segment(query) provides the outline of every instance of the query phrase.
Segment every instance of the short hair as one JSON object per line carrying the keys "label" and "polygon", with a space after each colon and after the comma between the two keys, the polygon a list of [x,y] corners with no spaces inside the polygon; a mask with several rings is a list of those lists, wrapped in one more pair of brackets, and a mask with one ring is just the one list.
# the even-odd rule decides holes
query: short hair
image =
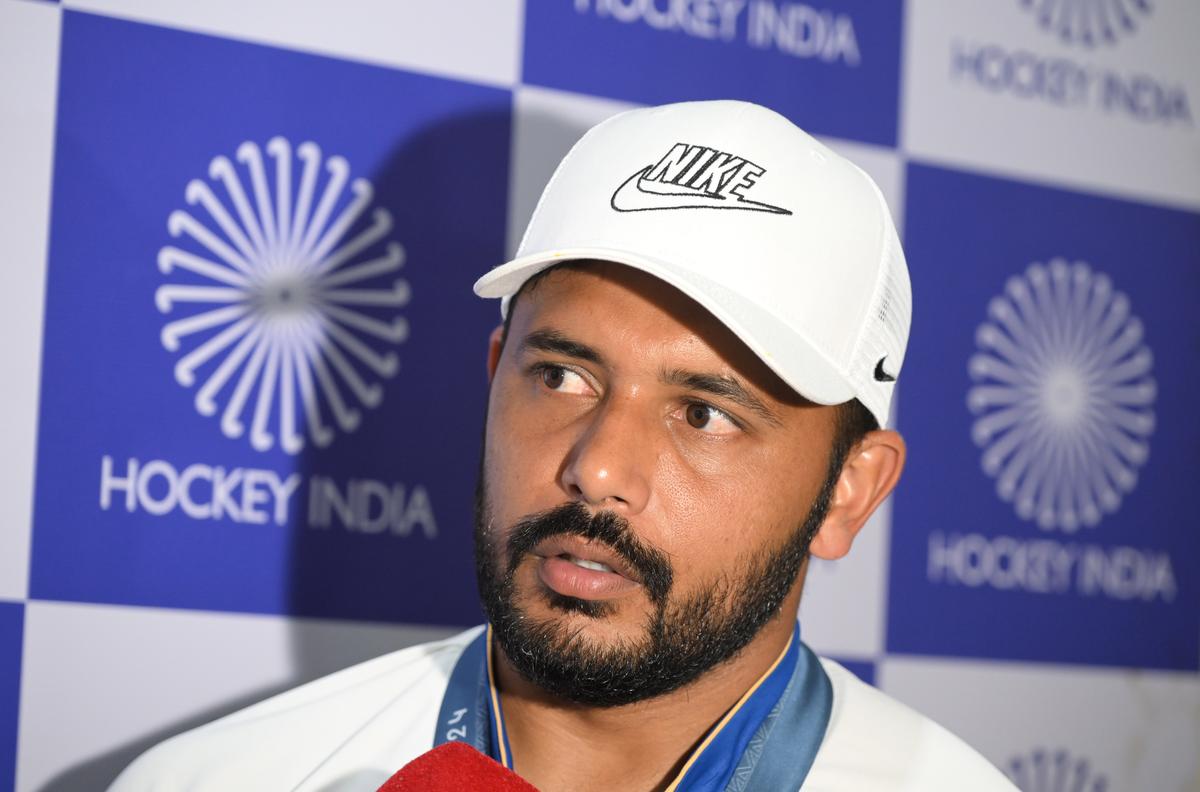
{"label": "short hair", "polygon": [[[880,429],[879,424],[875,417],[858,399],[855,398],[836,406],[833,446],[831,450],[831,471],[835,470],[840,471],[850,453],[868,433]],[[587,263],[586,261],[575,260],[554,265],[538,272],[528,278],[511,298],[504,318],[500,345],[502,350],[506,343],[511,321],[518,301],[522,294],[533,291],[550,272],[562,269],[575,269]]]}

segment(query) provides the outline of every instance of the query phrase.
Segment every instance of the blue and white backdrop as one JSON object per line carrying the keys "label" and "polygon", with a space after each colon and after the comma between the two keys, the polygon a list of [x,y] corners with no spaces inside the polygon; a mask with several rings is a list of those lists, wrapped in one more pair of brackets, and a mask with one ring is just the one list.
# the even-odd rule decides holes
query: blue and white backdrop
{"label": "blue and white backdrop", "polygon": [[905,239],[917,306],[897,418],[912,453],[902,486],[845,561],[815,567],[801,616],[809,642],[966,737],[1027,791],[1200,790],[1200,542],[1195,523],[1200,272],[1200,5],[1192,0],[520,0],[163,3],[153,0],[0,0],[0,689],[0,789],[59,791],[102,788],[128,760],[161,738],[348,663],[477,622],[469,518],[485,392],[484,342],[498,309],[471,296],[471,281],[509,254],[553,165],[586,127],[629,105],[737,96],[772,105],[863,166],[883,187]]}

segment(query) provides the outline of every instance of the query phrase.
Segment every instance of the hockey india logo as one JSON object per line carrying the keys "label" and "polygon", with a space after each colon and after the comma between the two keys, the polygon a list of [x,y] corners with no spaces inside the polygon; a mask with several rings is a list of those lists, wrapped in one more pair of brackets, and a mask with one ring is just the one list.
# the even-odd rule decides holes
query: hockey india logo
{"label": "hockey india logo", "polygon": [[1072,755],[1065,750],[1046,750],[1038,748],[1022,755],[1012,757],[1007,764],[1006,773],[1016,786],[1023,792],[1107,792],[1109,785],[1108,778],[1095,770],[1086,758]]}
{"label": "hockey india logo", "polygon": [[1048,266],[1033,262],[1023,274],[1009,278],[1002,294],[989,301],[986,320],[976,330],[977,350],[967,365],[973,384],[967,395],[968,408],[975,414],[971,437],[981,450],[981,468],[995,480],[996,493],[1023,519],[1035,521],[1043,529],[1077,530],[1081,526],[1096,526],[1104,514],[1115,512],[1137,482],[1137,471],[1148,459],[1156,393],[1151,350],[1145,345],[1143,324],[1132,314],[1129,299],[1114,287],[1110,279],[1083,263],[1053,259]]}
{"label": "hockey india logo", "polygon": [[294,148],[284,137],[274,137],[265,147],[269,162],[256,142],[243,142],[236,151],[237,165],[224,155],[211,160],[207,179],[188,182],[183,196],[195,213],[177,209],[167,218],[168,231],[179,242],[160,248],[157,264],[165,279],[154,294],[158,309],[169,318],[159,334],[164,348],[178,354],[173,373],[179,385],[195,389],[194,406],[202,416],[219,416],[220,431],[229,438],[247,438],[252,447],[263,452],[276,447],[295,455],[310,443],[320,448],[360,426],[363,410],[378,407],[384,396],[381,381],[393,377],[400,367],[395,347],[408,337],[408,321],[398,312],[410,301],[409,283],[395,275],[405,262],[402,245],[388,238],[394,225],[387,209],[373,206],[374,188],[365,178],[351,178],[349,163],[341,156],[325,157],[315,142],[305,142]]}
{"label": "hockey india logo", "polygon": [[1067,44],[1079,44],[1090,49],[1099,44],[1114,45],[1120,37],[1132,35],[1136,31],[1139,21],[1152,11],[1150,0],[1017,0],[1022,8],[1032,12],[1041,27]]}

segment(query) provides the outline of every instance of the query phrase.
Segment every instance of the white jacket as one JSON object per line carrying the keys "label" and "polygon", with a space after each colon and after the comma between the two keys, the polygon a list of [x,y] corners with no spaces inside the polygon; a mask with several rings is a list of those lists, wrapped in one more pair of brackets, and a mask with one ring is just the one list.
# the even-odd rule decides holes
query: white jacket
{"label": "white jacket", "polygon": [[[142,755],[110,786],[110,792],[373,792],[402,765],[431,748],[435,724],[450,674],[462,652],[482,628],[477,627],[448,639],[403,649],[326,676],[164,742]],[[826,733],[802,789],[809,792],[1016,792],[1016,788],[979,754],[942,727],[864,683],[833,660],[820,659],[833,688],[832,710]]]}

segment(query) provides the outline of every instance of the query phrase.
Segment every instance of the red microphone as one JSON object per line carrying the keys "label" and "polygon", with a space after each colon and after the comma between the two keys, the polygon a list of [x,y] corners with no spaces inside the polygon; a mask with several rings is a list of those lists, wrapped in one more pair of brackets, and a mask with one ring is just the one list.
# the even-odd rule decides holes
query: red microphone
{"label": "red microphone", "polygon": [[447,742],[415,758],[399,770],[380,787],[378,792],[437,792],[443,790],[480,790],[506,792],[537,792],[536,788],[518,775],[479,751],[461,742]]}

